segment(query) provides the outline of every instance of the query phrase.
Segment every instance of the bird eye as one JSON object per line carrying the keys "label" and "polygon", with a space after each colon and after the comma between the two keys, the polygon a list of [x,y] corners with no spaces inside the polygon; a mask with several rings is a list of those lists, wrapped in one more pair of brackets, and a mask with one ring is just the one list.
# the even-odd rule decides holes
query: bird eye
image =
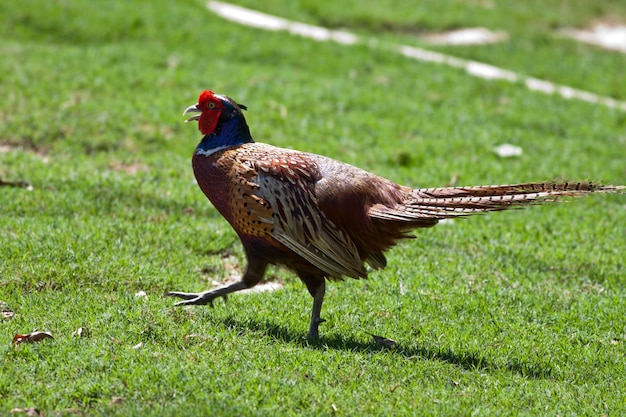
{"label": "bird eye", "polygon": [[208,104],[208,108],[211,109],[215,108],[215,103],[213,102],[209,102]]}

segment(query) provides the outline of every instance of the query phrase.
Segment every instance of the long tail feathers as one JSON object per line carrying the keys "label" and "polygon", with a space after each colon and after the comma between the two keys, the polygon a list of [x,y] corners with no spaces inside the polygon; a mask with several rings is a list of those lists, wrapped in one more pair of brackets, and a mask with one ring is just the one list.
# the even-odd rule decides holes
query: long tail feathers
{"label": "long tail feathers", "polygon": [[415,227],[424,226],[431,226],[441,219],[467,216],[492,211],[497,211],[537,204],[558,201],[565,197],[573,197],[582,196],[593,193],[617,193],[626,191],[626,186],[602,186],[587,182],[545,182],[541,183],[528,183],[509,185],[432,188],[424,189],[415,189],[402,204],[392,207],[380,205],[373,206],[370,210],[370,215],[373,219],[413,223]]}

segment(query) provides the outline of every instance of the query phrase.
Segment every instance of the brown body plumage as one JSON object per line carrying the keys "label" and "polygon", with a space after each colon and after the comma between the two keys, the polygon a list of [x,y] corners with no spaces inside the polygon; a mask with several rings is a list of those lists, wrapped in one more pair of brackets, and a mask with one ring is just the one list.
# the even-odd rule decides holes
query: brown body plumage
{"label": "brown body plumage", "polygon": [[511,185],[414,189],[399,185],[353,166],[322,156],[284,149],[253,142],[239,105],[227,97],[204,91],[196,104],[185,111],[202,113],[189,120],[197,120],[204,137],[193,156],[193,168],[200,188],[239,235],[248,259],[248,267],[241,281],[231,285],[202,293],[167,293],[185,299],[180,304],[208,304],[217,297],[255,285],[262,279],[268,264],[281,264],[296,272],[315,299],[308,337],[317,337],[326,279],[363,278],[367,276],[366,263],[375,268],[383,268],[387,263],[383,253],[413,229],[434,226],[439,220],[557,200],[565,196],[578,196],[596,192],[614,192],[625,187],[599,186],[589,183],[530,183]]}

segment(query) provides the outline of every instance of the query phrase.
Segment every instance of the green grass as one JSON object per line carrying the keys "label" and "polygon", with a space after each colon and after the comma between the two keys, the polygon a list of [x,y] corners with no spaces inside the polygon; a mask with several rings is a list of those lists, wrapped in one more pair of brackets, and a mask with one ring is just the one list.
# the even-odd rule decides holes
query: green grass
{"label": "green grass", "polygon": [[[0,3],[0,180],[29,182],[33,188],[0,187],[0,297],[16,315],[0,322],[0,415],[14,408],[36,407],[48,415],[619,415],[626,413],[626,288],[625,196],[599,196],[560,205],[466,219],[421,232],[389,253],[389,267],[365,280],[329,284],[319,343],[304,343],[312,298],[290,272],[271,268],[269,278],[286,284],[278,292],[235,295],[211,308],[175,308],[162,294],[169,290],[202,290],[231,275],[233,259],[243,268],[243,253],[233,231],[206,200],[194,182],[189,159],[199,135],[194,125],[184,124],[181,113],[205,87],[227,94],[248,105],[247,118],[258,141],[329,155],[411,186],[439,186],[458,174],[462,185],[567,178],[626,184],[626,113],[530,92],[519,85],[475,79],[458,70],[419,62],[363,45],[348,47],[237,26],[207,12],[203,2],[43,2]],[[428,2],[423,5],[350,2],[265,2],[263,10],[306,22],[344,28],[390,42],[419,44],[413,32],[479,25],[509,30],[514,37],[504,45],[438,49],[624,100],[624,56],[554,37],[554,28],[583,25],[608,15],[625,21],[626,8],[622,3],[562,1],[537,8],[497,2],[478,17],[471,2]],[[55,337],[36,344],[10,345],[13,334],[48,329]],[[505,142],[523,147],[523,157],[499,159],[491,148]],[[380,350],[367,331],[398,340],[395,350]],[[85,337],[71,335],[80,327],[89,330]]]}

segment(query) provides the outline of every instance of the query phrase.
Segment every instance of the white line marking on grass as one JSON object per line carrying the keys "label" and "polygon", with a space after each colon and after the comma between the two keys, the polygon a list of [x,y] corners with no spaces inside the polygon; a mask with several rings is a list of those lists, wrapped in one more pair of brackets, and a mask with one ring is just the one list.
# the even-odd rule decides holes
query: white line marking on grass
{"label": "white line marking on grass", "polygon": [[439,63],[466,70],[471,75],[486,79],[500,79],[512,82],[518,81],[521,76],[511,71],[508,71],[495,66],[475,61],[467,60],[420,48],[409,46],[400,46],[395,49],[403,55],[412,58],[423,61]]}
{"label": "white line marking on grass", "polygon": [[424,35],[419,38],[430,44],[447,45],[475,45],[496,43],[508,39],[508,34],[503,31],[497,31],[495,32],[483,27],[472,27],[443,32]]}
{"label": "white line marking on grass", "polygon": [[285,30],[292,34],[314,39],[318,41],[327,41],[331,40],[343,44],[353,44],[357,42],[358,37],[350,33],[341,31],[336,31],[325,28],[292,21],[227,3],[213,1],[209,1],[207,7],[212,11],[224,18],[228,20],[248,26],[274,31]]}
{"label": "white line marking on grass", "polygon": [[[503,80],[515,83],[520,82],[530,90],[548,94],[556,94],[566,99],[575,99],[626,111],[626,102],[578,89],[527,76],[488,64],[476,61],[468,60],[416,47],[401,45],[391,45],[391,49],[409,58],[446,65],[464,70],[470,75],[489,80]],[[293,21],[227,3],[215,1],[209,1],[206,6],[216,14],[228,20],[248,26],[274,31],[282,31],[319,41],[332,41],[347,45],[362,43],[374,48],[381,48],[388,49],[389,45],[371,39],[363,41],[357,36],[349,32],[332,30],[326,28]]]}

